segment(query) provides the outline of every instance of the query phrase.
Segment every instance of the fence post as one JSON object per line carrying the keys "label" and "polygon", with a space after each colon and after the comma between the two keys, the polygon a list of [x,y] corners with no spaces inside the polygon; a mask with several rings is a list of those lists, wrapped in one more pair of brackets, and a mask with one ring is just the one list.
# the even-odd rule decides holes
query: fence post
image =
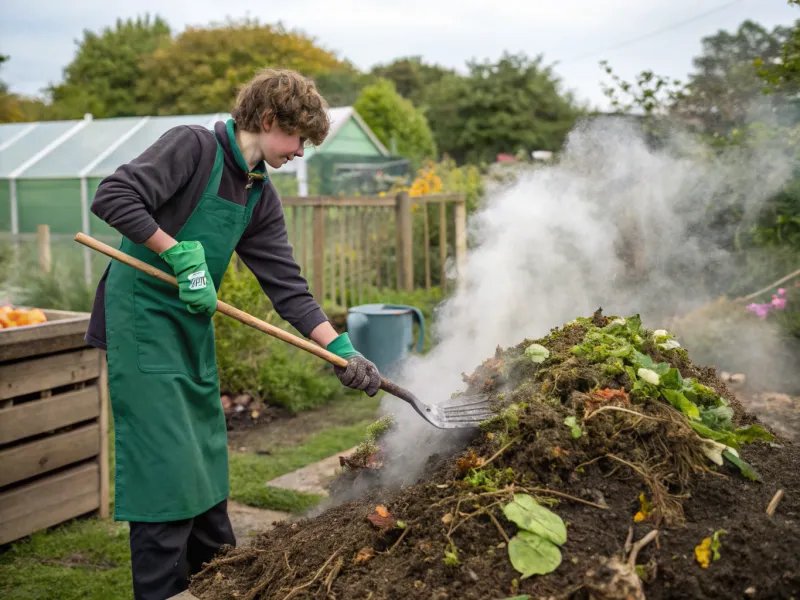
{"label": "fence post", "polygon": [[45,224],[40,224],[37,228],[38,251],[40,268],[45,272],[50,272],[52,263],[51,258],[50,233],[49,225]]}
{"label": "fence post", "polygon": [[407,192],[399,192],[396,197],[396,218],[397,240],[398,282],[398,288],[402,290],[413,291],[414,287],[413,266],[413,240],[411,206],[411,200]]}
{"label": "fence post", "polygon": [[467,245],[466,234],[466,205],[465,200],[462,196],[455,204],[455,254],[458,279],[463,278],[466,258]]}
{"label": "fence post", "polygon": [[313,224],[314,228],[313,241],[313,294],[319,305],[323,305],[325,298],[325,275],[324,271],[325,235],[325,207],[321,204],[313,207]]}

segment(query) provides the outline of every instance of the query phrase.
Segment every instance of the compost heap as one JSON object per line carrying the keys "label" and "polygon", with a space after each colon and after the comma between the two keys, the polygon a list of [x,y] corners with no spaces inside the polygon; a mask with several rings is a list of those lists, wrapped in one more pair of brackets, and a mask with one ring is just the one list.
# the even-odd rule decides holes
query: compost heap
{"label": "compost heap", "polygon": [[590,318],[579,318],[541,339],[498,351],[466,378],[469,393],[480,392],[492,400],[498,415],[481,426],[468,446],[456,455],[431,458],[427,472],[417,483],[394,490],[381,485],[381,472],[393,460],[381,446],[381,428],[377,428],[355,453],[341,461],[347,466],[331,489],[343,489],[366,478],[374,486],[358,499],[344,502],[310,519],[280,524],[243,549],[226,548],[192,581],[190,590],[201,599],[404,598],[588,598],[597,599],[680,598],[788,598],[800,594],[800,452],[795,444],[775,437],[742,410],[712,369],[692,366],[687,353],[668,332],[643,330],[640,319],[606,317],[599,311]]}

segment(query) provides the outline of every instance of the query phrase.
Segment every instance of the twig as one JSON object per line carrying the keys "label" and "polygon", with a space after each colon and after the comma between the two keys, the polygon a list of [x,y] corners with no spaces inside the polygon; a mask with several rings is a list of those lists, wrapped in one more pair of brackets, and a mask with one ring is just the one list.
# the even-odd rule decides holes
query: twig
{"label": "twig", "polygon": [[646,419],[665,422],[669,422],[668,420],[656,417],[648,416],[633,410],[628,409],[621,407],[613,406],[605,406],[598,409],[593,412],[588,416],[584,418],[584,422],[589,420],[598,414],[605,411],[615,411],[628,413]]}
{"label": "twig", "polygon": [[628,560],[629,567],[634,568],[636,563],[636,559],[640,550],[655,539],[659,534],[659,530],[653,530],[637,542],[633,544]]}
{"label": "twig", "polygon": [[545,488],[537,488],[531,489],[519,488],[520,490],[534,494],[539,493],[548,494],[561,497],[581,503],[603,510],[609,510],[608,506],[604,506],[579,498],[575,497],[565,493],[547,489]]}
{"label": "twig", "polygon": [[629,527],[628,534],[624,546],[624,551],[627,556],[631,552],[632,548],[633,531],[633,527]]}
{"label": "twig", "polygon": [[482,468],[485,467],[491,463],[510,447],[513,444],[521,439],[520,437],[516,437],[510,441],[499,450],[490,458],[486,462],[481,465]]}
{"label": "twig", "polygon": [[510,540],[500,524],[496,518],[490,510],[487,514],[488,515],[503,538],[508,545]]}
{"label": "twig", "polygon": [[580,464],[576,466],[573,470],[577,471],[579,469],[583,467],[587,466],[604,458],[605,458],[605,455],[601,455],[589,461]]}
{"label": "twig", "polygon": [[428,508],[435,508],[440,506],[445,503],[455,499],[459,497],[460,496],[454,495],[445,498],[429,506],[431,507]]}
{"label": "twig", "polygon": [[331,555],[317,572],[308,582],[292,589],[282,600],[288,600],[301,591],[311,586],[320,576],[336,556],[345,546],[342,546]]}
{"label": "twig", "polygon": [[[253,600],[272,582],[274,578],[274,573],[272,577],[265,577],[260,583],[250,590],[250,591],[244,599],[245,600]],[[263,576],[266,572],[266,568],[262,572]]]}
{"label": "twig", "polygon": [[800,268],[798,270],[755,292],[744,297],[737,298],[735,301],[741,302],[745,302],[755,298],[768,291],[796,277],[800,276]]}
{"label": "twig", "polygon": [[334,567],[330,572],[326,578],[325,582],[328,595],[332,594],[331,593],[331,589],[332,585],[342,568],[344,563],[343,559],[340,557],[337,561]]}
{"label": "twig", "polygon": [[252,554],[240,554],[235,556],[216,559],[207,564],[195,577],[198,579],[212,569],[225,565],[245,561],[252,558]]}
{"label": "twig", "polygon": [[779,489],[774,496],[768,506],[766,512],[769,517],[773,516],[776,510],[778,505],[783,498],[784,497],[784,493],[783,489]]}
{"label": "twig", "polygon": [[647,482],[649,480],[648,476],[640,469],[636,466],[612,454],[606,454],[605,456],[609,458],[613,459],[631,468],[641,475]]}
{"label": "twig", "polygon": [[498,501],[486,506],[471,513],[466,516],[454,527],[452,529],[448,537],[463,524],[472,518],[479,515],[484,513],[495,506],[499,505],[501,503]]}
{"label": "twig", "polygon": [[391,553],[402,541],[412,526],[411,525],[407,525],[405,529],[403,531],[398,539],[391,547],[386,553],[387,555]]}

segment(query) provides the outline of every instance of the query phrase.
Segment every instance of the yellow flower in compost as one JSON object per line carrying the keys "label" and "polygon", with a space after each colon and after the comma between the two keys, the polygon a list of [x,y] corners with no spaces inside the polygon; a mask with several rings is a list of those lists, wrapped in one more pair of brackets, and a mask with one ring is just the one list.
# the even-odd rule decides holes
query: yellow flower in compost
{"label": "yellow flower in compost", "polygon": [[640,505],[641,507],[634,517],[634,522],[640,522],[648,518],[652,511],[652,505],[647,499],[644,493],[639,494]]}
{"label": "yellow flower in compost", "polygon": [[707,537],[702,540],[701,544],[695,547],[695,558],[702,568],[708,568],[711,560],[711,538]]}

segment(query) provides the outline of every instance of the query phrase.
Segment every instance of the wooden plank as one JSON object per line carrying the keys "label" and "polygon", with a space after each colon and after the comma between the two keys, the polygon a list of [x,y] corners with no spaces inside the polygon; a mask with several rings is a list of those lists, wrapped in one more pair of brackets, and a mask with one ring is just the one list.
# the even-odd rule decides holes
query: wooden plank
{"label": "wooden plank", "polygon": [[447,283],[446,269],[447,249],[447,205],[443,203],[439,205],[440,209],[440,234],[439,239],[440,261],[440,284],[442,293],[446,291]]}
{"label": "wooden plank", "polygon": [[380,292],[382,289],[382,280],[381,276],[382,264],[382,247],[383,227],[382,210],[373,210],[373,226],[375,234],[375,258],[374,256],[375,264],[376,278],[375,283],[376,287]]}
{"label": "wooden plank", "polygon": [[423,201],[427,204],[445,204],[453,202],[459,202],[464,200],[463,195],[461,194],[438,194],[434,195],[425,196]]}
{"label": "wooden plank", "polygon": [[297,251],[299,246],[298,228],[299,226],[299,213],[300,209],[296,206],[292,208],[292,229],[293,227],[292,243],[294,250],[295,258],[297,261],[298,255]]}
{"label": "wooden plank", "polygon": [[427,203],[423,202],[421,208],[423,212],[424,240],[424,250],[425,272],[425,285],[428,292],[431,288],[431,271],[430,248],[429,228],[428,209]]}
{"label": "wooden plank", "polygon": [[[313,207],[317,206],[338,207],[393,207],[395,203],[393,198],[376,196],[310,196],[306,197],[294,196],[286,196],[281,199],[283,205],[289,207]],[[427,204],[435,204],[464,201],[463,194],[437,194],[424,197]]]}
{"label": "wooden plank", "polygon": [[348,255],[349,267],[350,301],[352,305],[357,304],[356,289],[357,270],[358,236],[358,231],[356,225],[356,216],[355,212],[359,209],[355,208],[346,209],[348,216],[348,225],[347,229],[349,234],[350,248]]}
{"label": "wooden plank", "polygon": [[345,217],[344,210],[340,209],[338,212],[339,226],[339,236],[340,258],[339,273],[340,281],[339,285],[340,289],[340,303],[343,308],[347,308],[346,270],[346,256]]}
{"label": "wooden plank", "polygon": [[302,239],[301,260],[301,268],[303,273],[307,275],[308,265],[307,259],[308,249],[308,243],[307,234],[308,230],[307,221],[307,210],[301,210],[301,235]]}
{"label": "wooden plank", "polygon": [[0,362],[4,362],[17,359],[76,348],[86,347],[86,343],[84,337],[88,327],[89,319],[89,314],[64,311],[44,310],[47,322],[34,325],[10,328],[0,330]]}
{"label": "wooden plank", "polygon": [[329,239],[328,247],[329,255],[329,282],[330,286],[329,293],[330,300],[332,304],[336,304],[336,263],[337,257],[336,248],[337,246],[333,219],[328,218],[326,221],[328,227]]}
{"label": "wooden plank", "polygon": [[99,418],[100,432],[99,475],[99,518],[107,518],[110,514],[109,491],[110,459],[109,442],[109,397],[107,363],[106,355],[103,351],[100,355],[100,374],[98,385],[100,400],[100,414]]}
{"label": "wooden plank", "polygon": [[467,245],[466,234],[466,206],[464,201],[455,204],[455,252],[457,275],[459,279],[463,279],[466,260]]}
{"label": "wooden plank", "polygon": [[286,206],[311,207],[323,206],[328,207],[390,207],[394,205],[394,200],[390,197],[364,197],[356,196],[352,197],[342,196],[320,196],[316,197],[286,197],[282,198],[282,203]]}
{"label": "wooden plank", "polygon": [[76,467],[16,488],[0,493],[0,544],[11,542],[41,529],[58,524],[68,519],[98,509],[98,477],[101,469],[95,462]]}
{"label": "wooden plank", "polygon": [[0,364],[0,400],[11,398],[34,392],[89,380],[99,376],[99,365],[98,360],[99,350],[94,348],[87,349],[7,364]]}
{"label": "wooden plank", "polygon": [[365,290],[365,266],[367,259],[367,241],[368,233],[366,227],[366,220],[365,209],[357,209],[357,215],[358,237],[359,241],[358,250],[358,278],[357,282],[358,286],[358,303],[363,305]]}
{"label": "wooden plank", "polygon": [[324,303],[325,291],[325,268],[324,261],[325,239],[325,207],[319,206],[314,208],[313,219],[314,228],[313,237],[313,289],[314,296],[320,305]]}
{"label": "wooden plank", "polygon": [[83,389],[57,395],[43,400],[26,402],[0,411],[0,445],[5,444],[95,418],[101,413],[99,390],[97,386],[90,386]]}
{"label": "wooden plank", "polygon": [[94,423],[66,433],[51,436],[35,441],[26,443],[0,451],[0,465],[4,465],[0,472],[0,487],[43,474],[48,472],[98,455],[100,451],[100,424]]}
{"label": "wooden plank", "polygon": [[396,253],[398,260],[398,290],[413,291],[414,286],[413,263],[413,228],[411,210],[411,200],[407,192],[401,192],[397,195],[396,212],[397,248]]}

